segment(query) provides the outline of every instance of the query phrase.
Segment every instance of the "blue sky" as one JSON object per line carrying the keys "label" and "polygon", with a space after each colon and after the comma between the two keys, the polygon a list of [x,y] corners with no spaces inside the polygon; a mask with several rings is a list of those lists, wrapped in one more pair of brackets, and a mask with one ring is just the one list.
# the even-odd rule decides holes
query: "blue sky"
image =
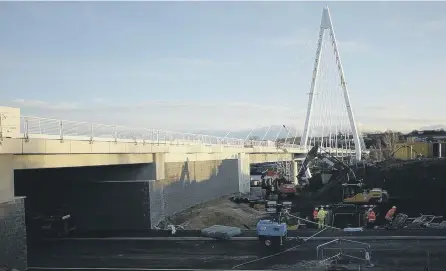
{"label": "blue sky", "polygon": [[[281,124],[303,128],[303,124],[322,9],[327,3],[321,2],[31,2],[0,2],[0,91],[3,105],[21,107],[22,114],[75,120],[190,131],[206,129],[239,130]],[[443,104],[446,98],[445,76],[446,44],[446,2],[328,2],[355,113],[362,130],[393,129],[409,130],[429,125],[446,124]]]}

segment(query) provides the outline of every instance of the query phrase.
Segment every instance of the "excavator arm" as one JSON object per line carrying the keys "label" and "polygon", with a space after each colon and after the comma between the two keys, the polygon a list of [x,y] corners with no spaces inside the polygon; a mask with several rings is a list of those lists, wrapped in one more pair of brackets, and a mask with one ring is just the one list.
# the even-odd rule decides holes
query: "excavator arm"
{"label": "excavator arm", "polygon": [[304,186],[308,185],[308,179],[312,178],[309,168],[311,164],[318,155],[319,150],[319,146],[315,144],[315,146],[311,148],[303,162],[298,172],[297,177],[299,184],[303,185]]}
{"label": "excavator arm", "polygon": [[[301,185],[305,186],[309,184],[309,180],[312,176],[309,168],[313,164],[316,159],[318,159],[324,164],[331,168],[337,170],[340,174],[338,175],[344,176],[350,172],[351,170],[349,166],[329,153],[328,153],[323,150],[316,144],[308,153],[299,170],[297,177],[298,180]],[[342,178],[337,178],[335,183],[339,182]]]}

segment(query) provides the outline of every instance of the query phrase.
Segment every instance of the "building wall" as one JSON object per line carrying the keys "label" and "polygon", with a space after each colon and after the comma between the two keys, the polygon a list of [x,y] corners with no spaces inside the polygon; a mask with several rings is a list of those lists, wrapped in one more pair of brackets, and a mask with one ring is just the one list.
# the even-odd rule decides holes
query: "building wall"
{"label": "building wall", "polygon": [[25,203],[23,198],[17,198],[11,201],[0,203],[0,265],[1,267],[5,266],[12,269],[13,268],[20,270],[27,270],[27,241],[25,221]]}
{"label": "building wall", "polygon": [[[417,142],[412,142],[410,143],[400,143],[396,144],[395,148],[396,152],[395,151],[394,157],[398,159],[411,159],[411,151],[410,146],[412,148],[412,159],[416,157],[417,153],[423,155],[423,157],[431,157],[433,156],[432,149],[433,151],[432,144],[433,143]],[[407,147],[399,148],[402,146],[409,146],[409,147]]]}
{"label": "building wall", "polygon": [[174,163],[165,163],[165,179],[152,182],[150,188],[151,223],[152,227],[156,226],[164,218],[203,202],[239,191],[239,182],[238,159],[225,159],[227,160],[207,161],[189,161]]}

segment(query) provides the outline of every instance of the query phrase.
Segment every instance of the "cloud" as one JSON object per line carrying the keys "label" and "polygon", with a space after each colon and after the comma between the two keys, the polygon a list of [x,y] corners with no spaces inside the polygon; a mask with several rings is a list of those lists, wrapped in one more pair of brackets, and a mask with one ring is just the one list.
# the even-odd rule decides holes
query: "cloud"
{"label": "cloud", "polygon": [[[301,37],[295,36],[297,37],[289,37],[281,38],[274,40],[270,42],[273,46],[286,48],[287,47],[308,47],[315,50],[316,48],[316,37],[308,38]],[[342,53],[347,52],[347,53],[352,52],[362,52],[371,51],[371,47],[370,45],[360,41],[346,40],[337,40],[338,47]],[[330,42],[328,39],[328,35],[325,34],[324,43]]]}
{"label": "cloud", "polygon": [[74,110],[79,108],[79,105],[76,103],[65,102],[55,103],[49,103],[44,101],[36,100],[35,100],[16,99],[12,101],[12,104],[22,107],[41,109],[58,110]]}
{"label": "cloud", "polygon": [[352,52],[362,52],[369,51],[371,50],[371,46],[368,44],[358,41],[338,41],[338,45],[341,51]]}
{"label": "cloud", "polygon": [[[376,105],[372,104],[368,104],[370,105],[366,105],[362,106],[363,109],[367,111],[375,111],[380,112],[385,111],[393,111],[393,112],[407,109],[407,107],[402,105],[388,105],[380,104]],[[377,112],[373,112],[375,113]]]}
{"label": "cloud", "polygon": [[405,19],[394,19],[386,24],[387,27],[393,30],[402,31],[416,37],[423,37],[427,35],[431,35],[436,33],[439,31],[446,30],[446,19],[436,19],[425,21],[420,21]]}
{"label": "cloud", "polygon": [[[271,41],[271,45],[279,47],[292,47],[304,45],[308,45],[310,42],[310,40],[305,40],[297,38],[283,38],[279,39]],[[314,43],[314,41],[311,42]]]}
{"label": "cloud", "polygon": [[227,61],[218,61],[210,59],[200,58],[177,57],[176,57],[168,57],[164,58],[161,58],[159,61],[163,63],[176,65],[197,66],[201,66],[220,65],[232,65],[237,64],[237,62]]}
{"label": "cloud", "polygon": [[419,29],[421,30],[428,31],[432,31],[445,30],[446,28],[446,20],[430,20],[432,21],[427,21],[420,24],[418,24]]}
{"label": "cloud", "polygon": [[101,104],[105,103],[105,99],[103,98],[94,98],[91,100],[95,103]]}
{"label": "cloud", "polygon": [[292,117],[297,114],[295,109],[279,105],[264,105],[255,103],[243,102],[203,101],[171,101],[155,100],[130,103],[111,102],[101,99],[97,99],[88,103],[77,104],[64,102],[57,102],[51,103],[43,101],[16,99],[7,105],[20,108],[23,115],[47,118],[108,124],[139,128],[158,129],[165,129],[173,131],[187,131],[192,132],[204,129],[210,129],[232,131],[242,130],[280,124],[293,126],[298,118]]}
{"label": "cloud", "polygon": [[364,128],[361,130],[372,131],[398,130],[404,132],[408,132],[426,125],[435,125],[439,123],[446,123],[446,118],[440,118],[438,116],[430,116],[427,114],[420,118],[419,112],[402,105],[388,105],[380,104],[378,105],[365,105],[361,107],[361,111],[356,115],[358,120],[362,123],[364,123]]}
{"label": "cloud", "polygon": [[287,47],[306,46],[311,45],[315,46],[314,44],[317,38],[317,33],[307,28],[300,28],[294,30],[287,35],[281,37],[277,37],[265,39],[266,43],[273,46],[278,47]]}
{"label": "cloud", "polygon": [[[446,118],[443,118],[437,114],[430,114],[424,110],[420,116],[420,111],[415,110],[409,105],[396,105],[390,104],[378,103],[376,104],[364,104],[355,106],[355,118],[360,131],[362,132],[396,130],[404,132],[409,132],[415,129],[428,125],[436,125],[439,123],[446,123]],[[345,110],[336,116],[333,116],[333,112],[337,112],[335,108],[331,108],[327,118],[327,113],[324,107],[319,110],[315,110],[313,114],[314,125],[324,127],[327,129],[328,126],[346,129],[350,130],[350,125]],[[335,117],[338,119],[330,123],[327,119],[332,119]],[[320,119],[322,119],[322,125]]]}
{"label": "cloud", "polygon": [[[194,132],[201,131],[248,131],[253,128],[267,127],[271,125],[285,125],[291,129],[302,131],[304,126],[305,108],[296,109],[278,104],[261,104],[248,102],[202,101],[193,100],[189,101],[175,101],[157,100],[143,101],[132,103],[115,103],[102,99],[95,99],[88,103],[50,102],[31,100],[17,99],[6,105],[21,108],[22,115],[85,122],[90,122],[130,127],[134,128],[163,129],[174,131]],[[422,127],[446,122],[446,118],[436,117],[421,117],[404,106],[372,105],[372,104],[360,106],[361,110],[356,114],[356,121],[361,132],[393,130],[408,132]],[[313,125],[317,131],[319,113],[315,111],[313,115]]]}

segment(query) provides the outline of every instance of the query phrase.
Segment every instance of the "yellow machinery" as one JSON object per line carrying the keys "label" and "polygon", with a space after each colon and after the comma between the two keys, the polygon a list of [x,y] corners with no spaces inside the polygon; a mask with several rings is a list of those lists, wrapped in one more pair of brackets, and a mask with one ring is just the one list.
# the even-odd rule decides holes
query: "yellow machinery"
{"label": "yellow machinery", "polygon": [[361,204],[369,204],[386,203],[388,200],[388,195],[387,191],[379,188],[374,188],[370,190],[365,190],[362,183],[355,184],[342,184],[343,201],[344,203]]}

